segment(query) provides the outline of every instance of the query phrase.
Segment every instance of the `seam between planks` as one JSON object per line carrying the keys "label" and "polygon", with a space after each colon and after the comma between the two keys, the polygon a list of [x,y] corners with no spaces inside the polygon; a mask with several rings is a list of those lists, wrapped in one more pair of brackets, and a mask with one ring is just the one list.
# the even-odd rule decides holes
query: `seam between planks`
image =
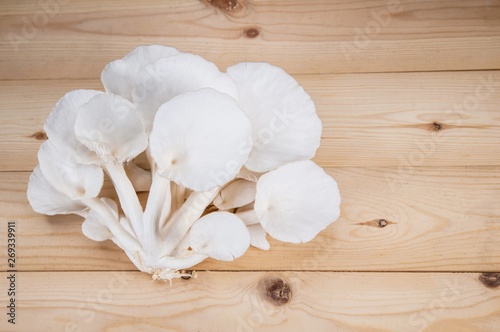
{"label": "seam between planks", "polygon": [[[315,72],[303,73],[305,72],[297,73],[289,72],[290,75],[295,76],[306,76],[315,75],[319,76],[334,75],[358,75],[381,74],[397,74],[426,73],[441,73],[472,72],[481,72],[500,71],[500,68],[485,68],[481,69],[470,69],[442,70],[402,71],[378,71],[356,72]],[[56,81],[60,82],[69,81],[91,81],[100,80],[100,77],[91,78],[85,77],[80,78],[77,77],[73,78],[44,78],[22,79],[18,78],[6,79],[0,79],[0,82],[14,82],[37,81]]]}
{"label": "seam between planks", "polygon": [[[287,269],[273,270],[215,270],[193,269],[183,269],[186,271],[193,271],[207,273],[245,273],[249,272],[254,273],[264,272],[279,273],[291,272],[289,273],[304,272],[329,273],[402,273],[425,274],[448,274],[452,273],[463,274],[474,274],[488,272],[483,270],[477,271],[473,270],[459,271],[454,270],[446,271],[433,271],[395,270],[397,271],[389,270],[317,270],[291,270]],[[57,273],[61,272],[66,273],[95,272],[109,273],[118,272],[124,272],[145,273],[138,270],[118,270],[114,269],[112,270],[17,270],[16,273]],[[1,272],[9,272],[5,270]]]}

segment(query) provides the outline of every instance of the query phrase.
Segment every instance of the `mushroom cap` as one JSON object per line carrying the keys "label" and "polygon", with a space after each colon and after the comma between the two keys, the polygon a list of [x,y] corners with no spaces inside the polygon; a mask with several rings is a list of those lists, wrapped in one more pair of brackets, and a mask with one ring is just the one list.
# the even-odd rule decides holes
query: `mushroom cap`
{"label": "mushroom cap", "polygon": [[192,249],[198,254],[205,255],[218,260],[225,261],[231,261],[243,255],[250,245],[250,235],[245,225],[236,215],[226,212],[213,212],[201,218],[194,223],[189,233],[189,242]]}
{"label": "mushroom cap", "polygon": [[69,156],[61,154],[52,143],[50,139],[41,144],[38,154],[38,159],[40,164],[40,168],[45,178],[59,191],[63,193],[71,199],[76,200],[86,198],[96,197],[99,193],[103,184],[103,171],[98,165],[89,165],[74,163]]}
{"label": "mushroom cap", "polygon": [[174,98],[161,106],[156,116],[150,138],[151,155],[158,166],[158,173],[167,178],[190,189],[198,191],[207,191],[224,184],[233,179],[247,159],[251,148],[251,125],[249,119],[239,107],[234,99],[225,94],[209,88],[191,92],[187,92]]}
{"label": "mushroom cap", "polygon": [[294,243],[307,242],[311,240],[322,230],[339,217],[340,213],[340,194],[335,180],[325,173],[323,169],[310,160],[305,160],[287,164],[261,176],[257,184],[257,191],[254,209],[261,224],[268,234],[277,240]]}
{"label": "mushroom cap", "polygon": [[56,189],[44,176],[38,164],[30,176],[27,192],[27,197],[30,204],[35,212],[48,215],[65,214],[78,213],[86,209],[86,207],[80,200],[73,200]]}
{"label": "mushroom cap", "polygon": [[263,250],[268,250],[270,249],[270,245],[266,238],[266,233],[263,227],[259,224],[255,224],[255,225],[246,226],[250,234],[250,245]]}
{"label": "mushroom cap", "polygon": [[214,200],[214,204],[218,209],[223,210],[236,208],[241,207],[250,203],[254,201],[256,192],[256,182],[249,181],[244,179],[237,179],[223,188]]}
{"label": "mushroom cap", "polygon": [[63,155],[70,156],[74,161],[88,164],[93,163],[98,160],[98,156],[94,152],[89,150],[87,147],[77,140],[74,131],[74,127],[75,121],[79,107],[87,102],[96,95],[103,94],[103,92],[94,90],[81,90],[72,91],[65,94],[56,104],[49,115],[44,125],[44,129],[50,140]]}
{"label": "mushroom cap", "polygon": [[160,106],[174,97],[188,91],[194,91],[203,88],[210,88],[227,94],[236,99],[238,95],[235,84],[227,74],[220,72],[216,65],[208,61],[197,55],[182,53],[177,55],[161,59],[144,69],[141,73],[140,82],[135,90],[133,98],[134,104],[136,105],[145,126],[147,132],[151,131],[152,126],[156,113]]}
{"label": "mushroom cap", "polygon": [[227,69],[228,74],[237,85],[239,96],[238,103],[250,118],[253,128],[253,148],[245,166],[250,170],[258,172],[264,172],[289,162],[312,158],[320,143],[322,128],[322,124],[316,113],[314,102],[294,78],[278,67],[273,66],[267,63],[251,62],[242,62]]}
{"label": "mushroom cap", "polygon": [[160,45],[150,45],[146,46],[139,46],[133,50],[122,59],[113,61],[106,65],[101,74],[101,80],[107,93],[117,94],[130,101],[133,101],[133,93],[139,81],[140,73],[144,68],[160,59],[179,54],[180,53],[176,48]]}
{"label": "mushroom cap", "polygon": [[146,149],[148,145],[148,139],[134,105],[127,100],[117,95],[109,94],[101,94],[94,97],[79,108],[74,125],[75,134],[78,140],[98,155],[103,163],[112,162],[122,163],[131,160]]}
{"label": "mushroom cap", "polygon": [[[94,210],[90,209],[90,211],[88,215],[82,224],[82,231],[85,236],[92,240],[97,241],[104,241],[108,239],[111,239],[112,235],[111,231],[100,221],[100,217]],[[110,208],[110,210],[118,223],[118,209],[117,204],[114,200],[105,197],[100,199]]]}

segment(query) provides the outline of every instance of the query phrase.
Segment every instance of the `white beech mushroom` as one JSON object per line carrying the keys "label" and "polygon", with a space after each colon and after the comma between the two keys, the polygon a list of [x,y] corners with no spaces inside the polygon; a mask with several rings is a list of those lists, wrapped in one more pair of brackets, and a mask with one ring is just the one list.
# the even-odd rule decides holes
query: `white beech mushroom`
{"label": "white beech mushroom", "polygon": [[[130,251],[140,250],[140,245],[136,239],[128,234],[122,226],[116,221],[107,205],[97,198],[102,185],[102,172],[82,171],[82,169],[89,169],[89,165],[76,164],[67,158],[56,152],[47,140],[40,149],[40,163],[30,177],[27,194],[29,202],[35,211],[49,215],[74,213],[87,218],[91,213],[99,215],[100,222],[107,227],[117,240],[127,246]],[[47,177],[43,173],[43,169],[48,170]],[[59,177],[53,172],[59,170]]]}
{"label": "white beech mushroom", "polygon": [[94,197],[98,196],[103,184],[104,179],[102,169],[96,165],[91,165],[79,164],[72,161],[71,158],[60,153],[52,143],[50,139],[41,144],[38,154],[38,159],[40,164],[40,168],[46,179],[61,192],[73,200],[77,200]]}
{"label": "white beech mushroom", "polygon": [[174,98],[161,106],[156,116],[154,125],[150,138],[151,154],[157,165],[157,171],[159,175],[194,191],[182,207],[173,214],[171,220],[167,225],[166,233],[170,233],[167,238],[166,249],[167,253],[175,248],[177,237],[179,241],[189,228],[201,215],[206,207],[214,198],[220,187],[235,177],[248,157],[251,147],[246,147],[244,143],[251,135],[251,125],[249,119],[239,107],[235,100],[225,94],[209,88],[205,88],[194,92],[187,92]]}
{"label": "white beech mushroom", "polygon": [[225,212],[214,212],[203,217],[194,223],[189,233],[189,243],[194,252],[199,255],[204,255],[222,261],[231,261],[243,255],[250,245],[250,235],[245,225],[238,217],[231,213]]}
{"label": "white beech mushroom", "polygon": [[87,103],[80,106],[75,120],[74,129],[77,139],[81,142],[90,150],[96,153],[99,158],[99,164],[103,166],[109,175],[114,185],[121,203],[122,208],[130,221],[135,232],[140,239],[143,233],[142,226],[143,212],[134,188],[126,174],[123,164],[131,160],[147,148],[148,140],[146,133],[133,104],[120,96],[109,94],[99,94],[90,99]]}
{"label": "white beech mushroom", "polygon": [[322,124],[316,113],[314,102],[299,84],[281,68],[266,63],[254,62],[243,62],[228,68],[227,72],[236,84],[239,96],[238,102],[249,117],[253,126],[253,147],[248,160],[245,166],[250,170],[257,172],[265,172],[292,161],[312,158],[320,143]]}
{"label": "white beech mushroom", "polygon": [[78,200],[74,200],[59,191],[46,179],[41,170],[38,164],[30,176],[27,192],[28,201],[35,212],[48,215],[65,214],[76,214],[84,216],[88,214],[83,212],[87,207],[84,203]]}
{"label": "white beech mushroom", "polygon": [[122,59],[113,61],[106,65],[101,74],[101,80],[107,93],[111,93],[119,95],[128,100],[133,102],[133,95],[139,80],[141,71],[148,66],[163,58],[180,54],[180,52],[174,48],[161,45],[150,45],[148,46],[140,46],[136,48],[128,54]]}
{"label": "white beech mushroom", "polygon": [[145,68],[141,73],[140,82],[136,88],[134,94],[133,99],[141,116],[147,132],[151,131],[156,113],[160,106],[174,97],[188,91],[195,91],[202,88],[211,88],[227,94],[236,99],[238,95],[235,84],[227,74],[220,72],[216,65],[208,61],[197,55],[182,53],[177,55],[161,59]]}
{"label": "white beech mushroom", "polygon": [[88,102],[90,99],[99,94],[103,94],[103,92],[94,90],[84,90],[80,89],[69,92],[62,97],[56,104],[49,115],[44,125],[44,129],[47,135],[50,140],[61,154],[71,157],[74,161],[87,164],[95,163],[99,158],[94,152],[90,150],[76,138],[74,130],[74,124],[80,106]]}
{"label": "white beech mushroom", "polygon": [[[310,160],[289,163],[261,176],[258,182],[254,210],[237,213],[238,216],[245,218],[247,224],[253,224],[259,222],[270,236],[281,241],[294,243],[307,242],[313,239],[319,232],[338,219],[340,212],[340,196],[337,185],[334,179],[325,173],[323,169]],[[254,212],[255,217],[247,218]]]}
{"label": "white beech mushroom", "polygon": [[[31,174],[27,192],[29,202],[36,212],[50,215],[75,213],[85,218],[81,226],[83,235],[94,241],[110,240],[122,249],[139,270],[152,274],[152,278],[168,281],[187,275],[179,270],[191,268],[207,258],[228,261],[241,257],[250,245],[267,251],[270,247],[266,234],[278,240],[289,242],[307,242],[339,217],[340,197],[336,182],[311,160],[319,145],[322,127],[311,98],[297,82],[280,68],[264,63],[242,63],[232,66],[224,74],[212,63],[196,55],[182,53],[171,47],[152,45],[138,47],[123,58],[109,63],[102,72],[101,77],[106,93],[94,90],[76,90],[68,93],[59,100],[48,117],[44,127],[49,139],[41,145],[38,156],[39,164]],[[124,215],[113,198],[99,197],[105,169],[113,183]],[[146,153],[152,172],[139,168],[132,160],[142,152]],[[136,191],[150,191],[145,210],[141,207]]]}

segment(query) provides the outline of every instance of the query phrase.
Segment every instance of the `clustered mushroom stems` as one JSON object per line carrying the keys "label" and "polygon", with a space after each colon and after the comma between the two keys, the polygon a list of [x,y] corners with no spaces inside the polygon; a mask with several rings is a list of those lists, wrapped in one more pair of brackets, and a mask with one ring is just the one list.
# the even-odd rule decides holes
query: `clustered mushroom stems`
{"label": "clustered mushroom stems", "polygon": [[[174,48],[160,45],[138,46],[122,59],[110,62],[100,75],[106,92],[94,90],[75,90],[67,93],[56,104],[43,127],[49,139],[42,143],[38,152],[38,164],[31,175],[27,192],[28,199],[35,212],[50,215],[74,213],[83,217],[82,233],[93,241],[111,240],[120,247],[139,270],[152,274],[153,279],[170,281],[174,278],[192,276],[184,271],[209,258],[224,261],[231,261],[243,255],[250,246],[263,250],[271,248],[266,235],[280,241],[295,243],[308,242],[340,216],[340,194],[335,180],[311,160],[320,143],[322,126],[311,98],[297,82],[281,68],[260,62],[241,62],[222,72],[212,63],[199,56],[180,52]],[[100,197],[105,172],[115,188],[119,203],[108,197]],[[143,152],[147,158],[151,171],[140,168],[133,160]],[[149,192],[144,210],[139,199],[139,192]]]}

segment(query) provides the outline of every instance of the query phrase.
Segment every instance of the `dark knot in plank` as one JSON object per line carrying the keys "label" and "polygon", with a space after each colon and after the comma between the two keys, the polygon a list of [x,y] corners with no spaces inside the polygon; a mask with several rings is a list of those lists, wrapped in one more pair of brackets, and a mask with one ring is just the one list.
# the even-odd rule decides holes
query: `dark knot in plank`
{"label": "dark knot in plank", "polygon": [[388,222],[384,219],[379,219],[377,223],[379,227],[383,227],[387,226]]}
{"label": "dark knot in plank", "polygon": [[383,228],[390,224],[394,223],[385,219],[375,219],[373,220],[367,221],[365,222],[357,223],[357,225],[370,226],[374,227]]}
{"label": "dark knot in plank", "polygon": [[182,276],[181,275],[181,279],[186,280],[188,280],[192,278],[193,276],[193,271],[191,270],[181,270],[180,272]]}
{"label": "dark knot in plank", "polygon": [[442,130],[443,126],[443,125],[437,122],[433,122],[432,125],[432,130],[434,131],[438,131]]}
{"label": "dark knot in plank", "polygon": [[37,132],[30,136],[31,137],[36,139],[37,140],[46,140],[48,138],[45,132],[41,131]]}
{"label": "dark knot in plank", "polygon": [[495,288],[499,286],[500,286],[500,273],[496,272],[489,272],[487,273],[482,273],[479,277],[479,279],[486,287],[491,288]]}
{"label": "dark knot in plank", "polygon": [[251,39],[256,38],[259,34],[259,30],[257,28],[251,27],[253,28],[246,28],[243,35],[247,38]]}
{"label": "dark knot in plank", "polygon": [[221,11],[227,13],[235,13],[241,11],[241,10],[243,6],[242,5],[241,0],[202,0],[202,2],[204,2]]}
{"label": "dark knot in plank", "polygon": [[264,298],[271,303],[277,306],[283,305],[287,303],[291,300],[292,296],[292,290],[287,280],[282,277],[278,276],[271,276],[267,277],[260,281],[259,286],[260,291]]}

